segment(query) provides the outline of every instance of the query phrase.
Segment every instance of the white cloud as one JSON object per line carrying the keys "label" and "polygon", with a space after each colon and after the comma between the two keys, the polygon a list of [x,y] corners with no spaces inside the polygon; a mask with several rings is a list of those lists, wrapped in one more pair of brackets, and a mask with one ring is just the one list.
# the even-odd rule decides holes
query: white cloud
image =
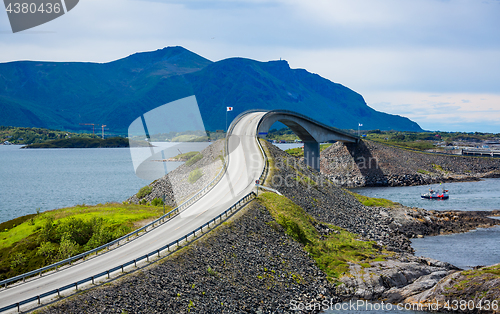
{"label": "white cloud", "polygon": [[[313,1],[293,0],[151,0],[147,1],[101,0],[84,0],[65,16],[26,32],[11,35],[5,11],[0,13],[0,62],[19,60],[86,61],[105,62],[121,58],[139,51],[149,51],[169,46],[180,45],[214,61],[236,56],[265,61],[282,58],[288,60],[292,68],[303,68],[351,88],[363,95],[369,103],[391,103],[383,106],[390,113],[403,112],[398,106],[402,104],[419,104],[423,97],[401,97],[397,99],[396,95],[431,95],[453,95],[464,94],[462,98],[452,98],[461,112],[482,102],[473,95],[485,94],[498,100],[500,75],[500,36],[499,1],[453,0],[349,0],[317,0]],[[453,116],[457,119],[483,119],[490,121],[492,116],[481,110],[464,115]],[[376,93],[388,97],[369,100]],[[447,101],[439,98],[435,104]],[[499,104],[490,102],[492,108]]]}
{"label": "white cloud", "polygon": [[[368,105],[377,110],[381,111],[405,116],[416,122],[425,129],[454,131],[465,130],[464,128],[460,129],[459,125],[474,125],[476,131],[500,133],[500,95],[496,94],[475,94],[453,93],[432,94],[411,92],[384,92],[382,93],[371,93],[365,96]],[[469,101],[464,103],[464,98]]]}

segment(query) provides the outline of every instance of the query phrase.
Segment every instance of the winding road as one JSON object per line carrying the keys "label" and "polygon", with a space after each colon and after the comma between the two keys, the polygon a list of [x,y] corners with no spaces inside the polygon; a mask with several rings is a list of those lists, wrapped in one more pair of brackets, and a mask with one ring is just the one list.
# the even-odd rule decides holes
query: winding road
{"label": "winding road", "polygon": [[228,139],[228,148],[229,156],[227,170],[219,182],[206,194],[188,208],[172,219],[159,227],[124,245],[89,260],[26,282],[17,284],[0,292],[0,308],[13,304],[92,276],[142,256],[179,238],[217,216],[254,189],[254,181],[259,178],[264,166],[264,160],[256,140],[257,125],[265,112],[253,112],[245,115],[236,123]]}

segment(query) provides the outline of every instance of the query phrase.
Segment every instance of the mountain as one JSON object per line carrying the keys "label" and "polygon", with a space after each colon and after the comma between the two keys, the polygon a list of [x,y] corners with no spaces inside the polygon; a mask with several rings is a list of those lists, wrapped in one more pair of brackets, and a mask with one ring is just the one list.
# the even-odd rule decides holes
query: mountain
{"label": "mountain", "polygon": [[324,123],[340,128],[356,129],[359,121],[367,129],[422,131],[418,124],[406,118],[379,112],[367,106],[362,96],[346,87],[301,69],[291,69],[286,61],[260,62],[242,58],[233,58],[212,62],[181,47],[168,47],[152,52],[137,53],[122,59],[107,63],[17,61],[18,62],[0,63],[0,125],[50,128],[72,131],[89,130],[89,126],[83,126],[79,123],[106,124],[112,133],[125,134],[131,122],[145,112],[172,101],[192,95],[196,96],[205,127],[211,131],[225,128],[226,106],[234,106],[234,111],[229,113],[231,118],[248,109],[286,109],[300,112]]}

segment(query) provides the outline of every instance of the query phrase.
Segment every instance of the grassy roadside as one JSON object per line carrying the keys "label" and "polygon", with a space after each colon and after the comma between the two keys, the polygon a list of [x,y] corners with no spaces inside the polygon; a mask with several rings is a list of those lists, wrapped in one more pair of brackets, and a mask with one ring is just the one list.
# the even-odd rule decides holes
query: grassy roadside
{"label": "grassy roadside", "polygon": [[[304,149],[299,147],[298,148],[294,148],[286,150],[284,151],[286,152],[292,156],[302,158],[304,155]],[[321,152],[332,145],[331,143],[327,143],[323,144],[320,144],[320,152]]]}
{"label": "grassy roadside", "polygon": [[395,207],[400,205],[399,203],[389,200],[381,198],[374,198],[361,195],[348,190],[346,190],[346,192],[353,196],[361,203],[366,206],[375,207],[381,207],[390,208]]}
{"label": "grassy roadside", "polygon": [[339,278],[349,275],[349,263],[355,263],[365,267],[369,266],[369,262],[384,260],[390,253],[381,249],[374,241],[367,241],[361,240],[357,234],[350,233],[339,227],[328,224],[323,224],[318,222],[310,216],[300,207],[285,197],[267,192],[259,195],[258,199],[259,203],[267,208],[276,221],[268,222],[278,230],[277,223],[284,229],[285,233],[304,245],[304,248],[316,262],[319,268],[323,270],[330,281],[337,282]]}
{"label": "grassy roadside", "polygon": [[92,206],[82,205],[59,209],[21,217],[0,224],[0,281],[47,265],[94,248],[120,237],[140,227],[142,222],[156,218],[163,214],[163,207],[128,204],[109,203]]}

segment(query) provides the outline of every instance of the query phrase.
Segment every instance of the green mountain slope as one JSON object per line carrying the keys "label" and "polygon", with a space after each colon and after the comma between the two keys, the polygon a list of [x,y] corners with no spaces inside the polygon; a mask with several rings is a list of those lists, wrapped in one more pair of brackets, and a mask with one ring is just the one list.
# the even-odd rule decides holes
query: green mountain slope
{"label": "green mountain slope", "polygon": [[228,117],[233,118],[239,113],[249,109],[288,109],[308,115],[324,123],[340,128],[357,128],[357,123],[364,123],[364,128],[421,131],[418,125],[406,118],[378,112],[367,106],[361,95],[343,86],[301,69],[290,69],[286,61],[259,62],[241,58],[232,58],[216,62],[212,62],[181,47],[169,47],[157,51],[140,53],[108,63],[52,62],[20,61],[0,64],[0,125],[53,128],[73,131],[88,130],[88,126],[81,126],[80,123],[106,124],[112,133],[126,134],[129,124],[143,113],[169,102],[192,95],[196,96],[205,126],[208,130],[225,129],[226,106],[235,107]]}

